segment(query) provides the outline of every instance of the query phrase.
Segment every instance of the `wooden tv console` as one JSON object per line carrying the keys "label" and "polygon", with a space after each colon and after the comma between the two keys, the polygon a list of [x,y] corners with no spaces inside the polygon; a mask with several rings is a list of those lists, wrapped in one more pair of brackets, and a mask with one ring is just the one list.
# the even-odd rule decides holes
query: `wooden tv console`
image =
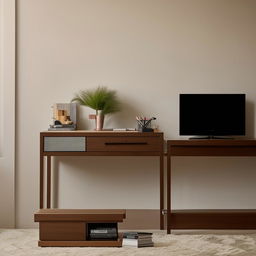
{"label": "wooden tv console", "polygon": [[[160,200],[159,214],[160,224],[160,229],[164,229],[164,218],[162,211],[164,208],[164,186],[163,163],[164,154],[163,149],[163,132],[137,132],[132,131],[127,132],[107,131],[76,131],[56,131],[40,132],[40,209],[39,213],[35,214],[35,221],[40,221],[40,234],[47,234],[47,226],[41,218],[50,214],[54,215],[55,210],[51,209],[51,181],[52,171],[51,158],[55,156],[154,156],[159,158],[159,172],[160,192],[159,190]],[[45,156],[47,160],[46,168],[47,172],[46,187],[46,206],[48,210],[43,209],[45,205],[44,190],[45,192],[44,179],[44,160]],[[87,242],[78,243],[70,242],[70,246],[77,244],[77,246],[91,246],[92,242],[87,241]],[[39,245],[43,246],[48,245],[57,246],[64,243],[55,243],[51,242],[47,243],[39,241]],[[94,243],[95,245],[113,246],[113,243],[103,241],[99,241],[99,243]],[[58,213],[60,219],[64,218],[66,213],[61,210]],[[98,221],[104,220],[99,212],[97,213]],[[86,223],[87,210],[85,210],[83,222]],[[114,217],[116,214],[116,210],[110,210],[109,215],[111,211]],[[56,241],[59,241],[58,237],[55,237]],[[119,246],[118,241],[114,245]],[[73,216],[77,216],[75,211]],[[59,227],[61,230],[65,226]],[[58,225],[61,225],[58,220]],[[102,213],[104,215],[104,209]]]}
{"label": "wooden tv console", "polygon": [[183,156],[217,156],[240,157],[245,157],[256,156],[256,140],[236,140],[168,140],[167,143],[167,232],[169,235],[172,229],[256,229],[256,210],[200,210],[171,210],[171,161],[172,157]]}

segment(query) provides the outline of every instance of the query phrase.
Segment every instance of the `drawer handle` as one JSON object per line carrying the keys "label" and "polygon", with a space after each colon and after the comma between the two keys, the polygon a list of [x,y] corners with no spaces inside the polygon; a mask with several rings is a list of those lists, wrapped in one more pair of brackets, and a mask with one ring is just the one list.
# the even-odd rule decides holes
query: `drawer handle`
{"label": "drawer handle", "polygon": [[145,142],[105,142],[105,144],[106,146],[111,145],[146,145],[149,143]]}

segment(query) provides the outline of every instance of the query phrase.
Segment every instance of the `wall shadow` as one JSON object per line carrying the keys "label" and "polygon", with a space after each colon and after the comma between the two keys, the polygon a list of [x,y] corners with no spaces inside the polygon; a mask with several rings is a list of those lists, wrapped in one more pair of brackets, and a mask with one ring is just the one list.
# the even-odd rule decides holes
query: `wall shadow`
{"label": "wall shadow", "polygon": [[246,138],[250,139],[254,139],[255,137],[255,125],[254,127],[255,121],[255,109],[254,102],[250,101],[246,101]]}
{"label": "wall shadow", "polygon": [[141,110],[140,111],[136,108],[136,104],[133,104],[132,106],[131,102],[134,102],[129,98],[122,98],[121,101],[122,102],[121,107],[121,111],[111,115],[105,117],[104,126],[106,128],[137,128],[137,124],[136,117],[137,116],[140,114]]}
{"label": "wall shadow", "polygon": [[[132,99],[123,97],[120,99],[121,103],[121,111],[116,113],[107,115],[105,116],[104,125],[104,129],[113,128],[137,128],[136,116],[140,115],[141,111],[136,108],[136,103],[131,105]],[[93,120],[89,120],[88,116],[95,113],[95,111],[89,108],[84,109],[79,105],[77,105],[77,126],[79,130],[87,130],[91,128],[94,129],[95,127]]]}

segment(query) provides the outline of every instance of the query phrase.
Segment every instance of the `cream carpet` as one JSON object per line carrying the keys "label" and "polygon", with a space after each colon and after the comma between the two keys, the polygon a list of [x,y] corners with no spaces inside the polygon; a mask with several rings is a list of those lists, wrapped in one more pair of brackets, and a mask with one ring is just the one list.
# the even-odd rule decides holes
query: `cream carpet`
{"label": "cream carpet", "polygon": [[227,235],[219,234],[192,234],[194,233],[167,235],[162,231],[155,231],[153,237],[155,247],[147,248],[75,248],[41,248],[37,246],[38,234],[38,229],[0,229],[0,256],[42,256],[67,256],[71,255],[78,256],[141,256],[149,256],[153,255],[162,256],[222,256],[230,255],[235,256],[256,256],[256,234],[231,234]]}

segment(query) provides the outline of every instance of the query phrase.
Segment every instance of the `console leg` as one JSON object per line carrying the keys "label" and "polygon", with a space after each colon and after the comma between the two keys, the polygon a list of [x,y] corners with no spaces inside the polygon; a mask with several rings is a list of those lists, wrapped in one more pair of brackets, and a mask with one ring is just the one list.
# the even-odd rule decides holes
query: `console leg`
{"label": "console leg", "polygon": [[171,160],[169,152],[169,148],[168,147],[167,164],[167,216],[167,234],[170,234],[170,225],[171,209]]}
{"label": "console leg", "polygon": [[163,167],[164,158],[163,153],[160,157],[160,229],[163,230],[164,228],[164,214],[163,216],[162,211],[164,208],[164,165]]}
{"label": "console leg", "polygon": [[51,208],[51,156],[47,156],[47,208]]}
{"label": "console leg", "polygon": [[[44,206],[44,157],[42,152],[42,148],[41,150],[40,155],[40,208],[41,210]],[[42,146],[42,141],[41,144]]]}

